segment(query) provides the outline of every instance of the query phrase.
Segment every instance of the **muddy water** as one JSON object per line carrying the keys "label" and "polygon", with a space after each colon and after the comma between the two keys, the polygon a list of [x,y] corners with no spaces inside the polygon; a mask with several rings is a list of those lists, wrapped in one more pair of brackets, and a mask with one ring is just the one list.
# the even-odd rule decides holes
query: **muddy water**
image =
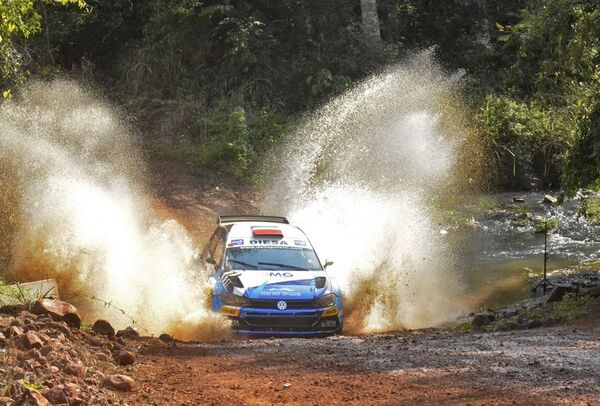
{"label": "muddy water", "polygon": [[[455,230],[447,230],[450,238],[457,233],[464,233],[463,255],[461,255],[460,265],[463,270],[463,277],[468,286],[469,300],[473,306],[483,308],[501,306],[530,296],[531,276],[543,272],[544,235],[535,232],[535,218],[551,217],[560,221],[557,229],[548,235],[548,271],[567,269],[577,270],[600,269],[600,225],[596,225],[578,215],[578,208],[581,202],[581,195],[565,202],[559,207],[542,202],[545,194],[555,195],[557,192],[534,192],[522,193],[514,192],[488,195],[480,199],[492,208],[483,210],[471,216],[468,227]],[[513,203],[513,197],[525,197],[525,203]],[[525,221],[518,213],[528,212],[529,221]]]}

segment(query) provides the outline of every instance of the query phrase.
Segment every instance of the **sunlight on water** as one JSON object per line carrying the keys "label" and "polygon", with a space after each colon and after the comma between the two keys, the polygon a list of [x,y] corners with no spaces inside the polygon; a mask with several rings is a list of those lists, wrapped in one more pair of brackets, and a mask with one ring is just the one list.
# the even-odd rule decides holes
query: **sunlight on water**
{"label": "sunlight on water", "polygon": [[433,326],[454,318],[462,311],[460,273],[457,269],[453,246],[433,220],[432,211],[438,200],[450,195],[475,176],[475,165],[465,165],[465,144],[468,135],[463,124],[459,100],[455,95],[460,81],[459,75],[448,75],[435,63],[430,50],[414,56],[407,62],[371,78],[326,105],[305,121],[290,138],[277,159],[282,164],[274,166],[275,180],[268,185],[264,211],[285,214],[308,234],[321,257],[333,260],[335,264],[330,269],[345,293],[346,330],[350,332],[373,331]]}
{"label": "sunlight on water", "polygon": [[[207,334],[227,328],[227,324],[207,310],[207,281],[194,259],[194,244],[185,229],[174,220],[159,218],[152,206],[143,185],[143,163],[134,144],[134,139],[109,106],[72,82],[56,81],[49,84],[35,84],[25,90],[21,98],[3,104],[0,109],[0,193],[12,197],[0,213],[3,239],[10,241],[10,252],[1,252],[3,263],[17,279],[28,280],[49,277],[57,277],[62,296],[78,305],[88,319],[106,318],[119,327],[131,324],[131,318],[147,333],[175,332],[181,338],[206,338]],[[111,303],[108,307],[92,297]]]}

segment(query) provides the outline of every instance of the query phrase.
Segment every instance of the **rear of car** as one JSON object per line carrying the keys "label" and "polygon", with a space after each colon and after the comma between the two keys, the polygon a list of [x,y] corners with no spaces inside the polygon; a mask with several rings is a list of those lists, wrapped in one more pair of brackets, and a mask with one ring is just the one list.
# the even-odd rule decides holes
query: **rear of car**
{"label": "rear of car", "polygon": [[284,217],[246,216],[222,216],[219,220],[219,227],[203,253],[207,265],[213,273],[213,309],[231,320],[233,329],[239,333],[275,335],[324,335],[342,332],[342,300],[339,288],[323,266],[306,235],[298,228],[289,224]]}

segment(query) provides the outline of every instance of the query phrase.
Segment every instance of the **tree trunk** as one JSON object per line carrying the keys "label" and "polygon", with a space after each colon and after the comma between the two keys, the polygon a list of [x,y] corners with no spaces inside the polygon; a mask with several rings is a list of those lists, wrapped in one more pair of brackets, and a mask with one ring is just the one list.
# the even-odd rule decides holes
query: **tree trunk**
{"label": "tree trunk", "polygon": [[363,31],[369,40],[378,46],[381,43],[380,26],[377,9],[377,0],[361,0],[362,21],[362,25]]}

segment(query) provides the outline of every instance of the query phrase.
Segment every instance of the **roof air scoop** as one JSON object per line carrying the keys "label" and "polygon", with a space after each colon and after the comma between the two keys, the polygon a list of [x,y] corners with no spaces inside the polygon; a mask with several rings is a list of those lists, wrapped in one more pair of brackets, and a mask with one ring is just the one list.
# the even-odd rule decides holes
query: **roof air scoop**
{"label": "roof air scoop", "polygon": [[283,232],[279,229],[274,228],[252,227],[252,228],[253,236],[258,237],[283,237]]}

